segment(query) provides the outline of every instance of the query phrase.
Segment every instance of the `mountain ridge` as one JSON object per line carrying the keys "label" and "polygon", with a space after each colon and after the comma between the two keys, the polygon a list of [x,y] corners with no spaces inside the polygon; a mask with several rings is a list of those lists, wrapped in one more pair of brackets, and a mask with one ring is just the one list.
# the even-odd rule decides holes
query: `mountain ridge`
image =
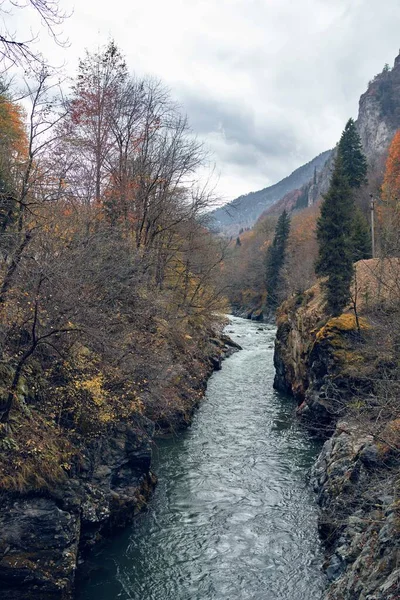
{"label": "mountain ridge", "polygon": [[241,228],[247,228],[252,227],[262,213],[282,198],[288,193],[300,188],[311,180],[315,171],[320,173],[333,150],[328,150],[323,152],[313,159],[295,170],[289,175],[278,182],[272,185],[257,191],[242,195],[225,205],[210,212],[211,224],[212,229],[222,232],[229,235],[236,235]]}
{"label": "mountain ridge", "polygon": [[[278,214],[285,208],[290,211],[294,209],[313,205],[328,190],[335,153],[335,148],[322,153],[275,184],[266,188],[240,196],[222,207],[210,212],[211,228],[228,235],[237,235],[240,229],[251,228],[259,219],[272,214]],[[360,96],[358,116],[356,122],[365,154],[371,168],[380,170],[381,166],[379,162],[384,155],[395,132],[400,126],[400,53],[395,59],[392,69],[385,64],[385,68],[370,81],[365,92]],[[313,182],[314,170],[316,168],[316,176]]]}

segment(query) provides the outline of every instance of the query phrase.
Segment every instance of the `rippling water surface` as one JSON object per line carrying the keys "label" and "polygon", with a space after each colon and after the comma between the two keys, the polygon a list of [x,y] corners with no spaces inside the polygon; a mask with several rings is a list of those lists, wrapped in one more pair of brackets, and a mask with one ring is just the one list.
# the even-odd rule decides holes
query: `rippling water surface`
{"label": "rippling water surface", "polygon": [[273,356],[274,328],[233,317],[227,329],[230,336],[243,346],[243,350],[224,362],[222,370],[214,374],[209,381],[206,397],[189,430],[177,438],[157,442],[154,468],[160,480],[148,510],[137,518],[131,528],[91,556],[94,567],[90,580],[79,590],[78,600],[319,600],[325,584],[321,569],[322,556],[317,534],[315,501],[305,482],[306,474],[319,448],[293,420],[293,404],[273,390]]}

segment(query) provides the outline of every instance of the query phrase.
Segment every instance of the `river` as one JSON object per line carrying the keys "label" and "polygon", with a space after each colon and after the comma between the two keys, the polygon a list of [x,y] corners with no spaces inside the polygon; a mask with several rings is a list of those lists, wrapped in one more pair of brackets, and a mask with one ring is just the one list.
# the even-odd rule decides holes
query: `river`
{"label": "river", "polygon": [[317,532],[317,511],[314,496],[306,484],[306,475],[321,446],[309,437],[293,419],[293,402],[273,390],[273,346],[275,329],[270,326],[232,317],[226,332],[244,348],[225,361],[221,371],[214,373],[209,381],[205,399],[195,417],[191,428],[174,439],[157,441],[154,464],[159,482],[147,511],[138,516],[130,528],[93,553],[90,559],[93,569],[90,579],[78,591],[78,600],[319,600],[326,585],[321,569],[322,553]]}

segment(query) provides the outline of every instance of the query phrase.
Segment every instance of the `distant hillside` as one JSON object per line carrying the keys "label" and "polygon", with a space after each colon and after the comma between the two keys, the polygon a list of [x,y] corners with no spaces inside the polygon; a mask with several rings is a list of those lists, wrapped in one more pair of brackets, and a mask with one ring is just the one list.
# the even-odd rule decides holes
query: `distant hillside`
{"label": "distant hillside", "polygon": [[[268,215],[278,214],[285,208],[290,211],[313,205],[326,192],[329,186],[335,153],[333,149],[321,154],[308,163],[296,170],[290,175],[272,186],[239,197],[226,205],[211,212],[211,227],[226,234],[237,235],[241,228],[251,228],[258,219]],[[391,68],[386,65],[381,73],[375,76],[369,83],[367,91],[360,97],[358,118],[356,123],[364,150],[370,166],[370,171],[379,170],[386,151],[395,132],[400,126],[400,54]],[[313,177],[316,169],[317,177]]]}
{"label": "distant hillside", "polygon": [[308,163],[297,169],[290,175],[279,182],[267,188],[241,196],[226,205],[211,212],[212,222],[213,229],[232,235],[236,235],[241,228],[252,227],[255,222],[258,218],[266,209],[292,191],[300,188],[311,180],[315,170],[318,172],[322,170],[331,153],[331,149],[322,153],[318,156]]}
{"label": "distant hillside", "polygon": [[273,204],[261,214],[258,220],[259,221],[270,215],[274,215],[279,216],[285,208],[288,213],[298,208],[299,209],[307,207],[308,196],[308,192],[311,186],[310,182],[300,188],[290,191],[277,202]]}

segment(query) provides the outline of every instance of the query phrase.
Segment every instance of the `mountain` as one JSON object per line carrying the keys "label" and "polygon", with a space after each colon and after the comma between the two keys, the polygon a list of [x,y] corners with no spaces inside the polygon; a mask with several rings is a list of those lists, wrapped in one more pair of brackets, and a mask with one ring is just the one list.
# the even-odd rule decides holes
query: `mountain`
{"label": "mountain", "polygon": [[[291,210],[311,206],[328,190],[335,154],[335,148],[321,154],[305,165],[296,170],[290,175],[274,185],[239,197],[221,208],[216,209],[210,213],[212,229],[236,236],[241,228],[251,228],[259,218],[272,214],[279,214],[284,208]],[[356,122],[365,154],[368,160],[370,172],[369,178],[381,177],[385,154],[396,130],[400,128],[400,53],[394,61],[393,69],[386,65],[384,69],[369,82],[366,92],[360,96],[358,117]]]}
{"label": "mountain", "polygon": [[[358,116],[356,123],[365,155],[369,164],[369,180],[381,182],[387,150],[395,133],[400,127],[400,53],[395,59],[393,69],[386,65],[384,69],[369,82],[367,90],[360,96]],[[336,151],[334,149],[326,163],[319,173],[315,185],[308,184],[308,200],[305,206],[314,204],[328,190]],[[282,199],[280,213],[290,202],[290,197]],[[307,184],[300,190],[303,194]],[[266,214],[272,214],[268,210]],[[378,193],[379,186],[375,193]]]}
{"label": "mountain", "polygon": [[240,196],[226,205],[211,212],[209,215],[212,218],[211,225],[213,229],[232,235],[236,235],[241,228],[251,228],[261,214],[270,206],[284,197],[287,193],[300,188],[314,177],[314,173],[322,170],[332,151],[329,150],[322,153],[311,161],[297,169],[290,175],[279,182],[271,186],[255,192]]}
{"label": "mountain", "polygon": [[357,125],[365,153],[371,164],[376,157],[385,153],[395,132],[400,126],[400,54],[395,59],[393,69],[386,65],[381,73],[376,76],[369,83],[367,91],[360,98]]}

